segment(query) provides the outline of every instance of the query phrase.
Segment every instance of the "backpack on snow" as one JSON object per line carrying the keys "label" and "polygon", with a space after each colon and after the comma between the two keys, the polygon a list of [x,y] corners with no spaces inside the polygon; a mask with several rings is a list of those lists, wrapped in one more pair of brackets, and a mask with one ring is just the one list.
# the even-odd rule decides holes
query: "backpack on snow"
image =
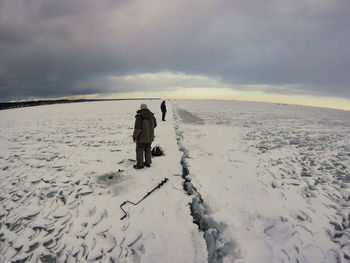
{"label": "backpack on snow", "polygon": [[162,148],[157,144],[151,151],[151,155],[154,156],[160,156],[164,155],[164,152]]}

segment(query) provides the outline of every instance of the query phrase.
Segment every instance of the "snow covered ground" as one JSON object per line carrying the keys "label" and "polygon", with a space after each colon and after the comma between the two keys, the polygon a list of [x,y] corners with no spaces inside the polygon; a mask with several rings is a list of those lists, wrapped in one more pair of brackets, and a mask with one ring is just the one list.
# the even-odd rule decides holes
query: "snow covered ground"
{"label": "snow covered ground", "polygon": [[[92,102],[43,106],[0,111],[0,262],[244,262],[350,262],[350,189],[350,112],[298,106],[232,101],[173,100],[167,102],[168,111],[166,122],[162,122],[159,108],[161,101],[127,101]],[[136,148],[131,139],[135,112],[143,102],[155,113],[158,121],[155,144],[160,144],[165,150],[165,156],[153,158],[152,167],[137,171],[132,168]],[[121,221],[124,214],[120,207],[125,200],[138,201],[166,178],[169,180],[135,206],[129,203],[122,207],[127,211],[127,217]]]}
{"label": "snow covered ground", "polygon": [[178,134],[187,157],[186,162],[190,172],[189,176],[208,209],[206,217],[214,221],[221,232],[218,237],[219,245],[234,241],[234,254],[239,258],[235,262],[349,262],[350,250],[349,205],[350,193],[349,189],[350,175],[350,112],[297,106],[249,102],[215,101],[175,101]]}

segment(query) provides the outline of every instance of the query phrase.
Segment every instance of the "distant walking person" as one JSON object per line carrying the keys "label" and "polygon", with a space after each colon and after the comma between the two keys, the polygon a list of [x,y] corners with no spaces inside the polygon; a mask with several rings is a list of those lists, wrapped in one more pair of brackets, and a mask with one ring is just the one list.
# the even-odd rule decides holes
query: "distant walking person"
{"label": "distant walking person", "polygon": [[[137,113],[135,117],[135,122],[133,136],[133,140],[136,145],[136,165],[134,165],[134,169],[141,169],[145,166],[150,168],[151,162],[151,144],[154,139],[154,129],[157,125],[157,123],[153,113],[148,109],[146,104],[141,104],[140,109]],[[145,163],[144,160],[143,155],[145,155]]]}
{"label": "distant walking person", "polygon": [[161,104],[162,117],[162,121],[165,121],[165,117],[167,110],[166,109],[166,105],[164,100]]}

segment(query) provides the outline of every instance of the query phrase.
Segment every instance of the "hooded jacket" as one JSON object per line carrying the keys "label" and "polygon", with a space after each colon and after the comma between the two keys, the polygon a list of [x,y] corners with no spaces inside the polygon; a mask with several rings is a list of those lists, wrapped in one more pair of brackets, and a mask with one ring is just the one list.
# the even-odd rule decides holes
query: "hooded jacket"
{"label": "hooded jacket", "polygon": [[133,139],[137,140],[138,143],[149,143],[153,142],[154,138],[154,128],[157,127],[157,123],[153,113],[148,109],[144,109],[142,110],[138,110],[136,115],[135,118],[135,123],[133,135]]}

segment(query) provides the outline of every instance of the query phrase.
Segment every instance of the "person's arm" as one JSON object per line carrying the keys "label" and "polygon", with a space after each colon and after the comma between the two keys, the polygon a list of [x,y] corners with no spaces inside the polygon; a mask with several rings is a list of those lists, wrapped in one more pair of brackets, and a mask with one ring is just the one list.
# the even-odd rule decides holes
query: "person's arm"
{"label": "person's arm", "polygon": [[157,126],[157,122],[155,117],[153,117],[154,121],[154,128],[158,127]]}
{"label": "person's arm", "polygon": [[136,142],[138,138],[142,131],[142,118],[140,116],[136,116],[135,118],[135,122],[133,136],[133,141]]}

